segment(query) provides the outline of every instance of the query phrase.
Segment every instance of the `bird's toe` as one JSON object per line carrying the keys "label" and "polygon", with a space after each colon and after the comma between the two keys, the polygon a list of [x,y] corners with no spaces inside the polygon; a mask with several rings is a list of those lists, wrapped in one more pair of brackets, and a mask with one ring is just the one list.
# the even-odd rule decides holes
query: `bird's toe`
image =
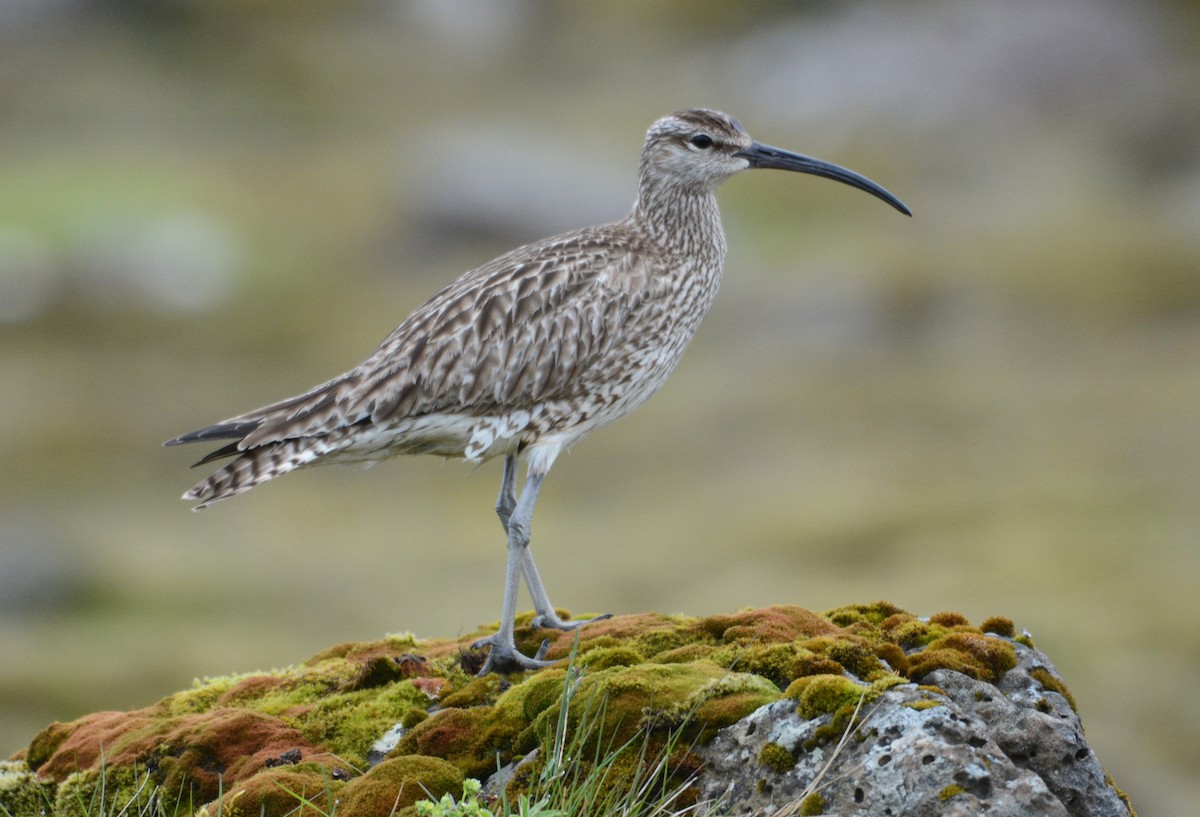
{"label": "bird's toe", "polygon": [[492,636],[475,642],[472,647],[490,646],[489,654],[478,675],[483,676],[493,672],[502,674],[507,673],[540,669],[555,664],[557,660],[543,660],[549,646],[549,640],[544,640],[533,657],[526,656],[517,650],[514,644],[503,641]]}

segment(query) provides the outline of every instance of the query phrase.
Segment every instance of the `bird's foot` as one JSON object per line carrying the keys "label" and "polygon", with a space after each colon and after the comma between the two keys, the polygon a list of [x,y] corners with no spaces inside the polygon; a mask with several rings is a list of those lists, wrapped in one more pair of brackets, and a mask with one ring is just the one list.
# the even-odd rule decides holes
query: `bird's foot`
{"label": "bird's foot", "polygon": [[518,651],[511,638],[506,641],[499,638],[500,633],[490,636],[480,639],[472,644],[472,649],[478,649],[486,646],[490,648],[488,656],[484,664],[477,674],[481,677],[493,672],[506,673],[540,669],[557,663],[557,661],[543,659],[549,647],[549,639],[543,641],[532,659]]}
{"label": "bird's foot", "polygon": [[553,609],[545,613],[539,613],[530,621],[530,626],[534,628],[546,628],[564,631],[572,631],[591,623],[608,619],[612,617],[611,613],[602,614],[591,618],[568,621],[562,620]]}

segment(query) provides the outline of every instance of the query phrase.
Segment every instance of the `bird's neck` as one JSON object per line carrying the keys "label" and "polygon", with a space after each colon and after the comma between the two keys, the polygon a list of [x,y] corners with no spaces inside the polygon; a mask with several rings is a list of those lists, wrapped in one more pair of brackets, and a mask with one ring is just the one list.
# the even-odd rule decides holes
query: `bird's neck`
{"label": "bird's neck", "polygon": [[719,269],[724,259],[726,245],[717,202],[713,190],[706,187],[687,187],[657,183],[643,178],[631,218],[647,238],[665,252],[714,263]]}

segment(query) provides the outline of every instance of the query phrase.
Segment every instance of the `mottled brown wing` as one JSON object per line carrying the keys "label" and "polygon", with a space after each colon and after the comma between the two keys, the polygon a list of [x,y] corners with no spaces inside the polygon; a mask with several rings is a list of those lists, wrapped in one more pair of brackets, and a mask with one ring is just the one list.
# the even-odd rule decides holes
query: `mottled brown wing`
{"label": "mottled brown wing", "polygon": [[282,440],[321,434],[363,421],[378,422],[439,412],[459,412],[474,415],[499,414],[547,400],[572,396],[588,384],[587,372],[613,353],[627,319],[653,291],[656,277],[651,255],[607,228],[592,228],[522,247],[462,276],[434,296],[392,332],[371,357],[351,371],[301,395],[231,419],[211,428],[241,429],[252,423],[257,425],[236,447],[242,450]]}

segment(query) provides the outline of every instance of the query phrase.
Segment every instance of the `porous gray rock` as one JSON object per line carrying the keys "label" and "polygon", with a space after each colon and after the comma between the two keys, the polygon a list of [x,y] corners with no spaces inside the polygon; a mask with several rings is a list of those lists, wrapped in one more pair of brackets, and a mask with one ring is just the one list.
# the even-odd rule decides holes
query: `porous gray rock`
{"label": "porous gray rock", "polygon": [[994,685],[947,669],[930,673],[920,686],[911,683],[893,687],[862,707],[857,727],[839,750],[837,734],[828,735],[832,715],[804,718],[790,698],[765,706],[720,732],[709,745],[699,750],[706,763],[701,775],[702,798],[715,804],[712,814],[768,814],[818,793],[807,808],[845,817],[897,817],[929,814],[1028,817],[1129,817],[1130,810],[1105,775],[1083,737],[1080,721],[1064,694],[1066,690],[1047,658],[1035,649],[1014,642],[1019,664]]}
{"label": "porous gray rock", "polygon": [[1066,687],[1045,655],[1038,650],[1017,644],[1018,664],[994,686],[954,672],[939,670],[926,676],[925,683],[940,687],[957,706],[971,711],[986,724],[989,735],[1014,764],[1039,776],[1073,817],[1128,817],[1129,811],[1086,741],[1080,719],[1066,695]]}

